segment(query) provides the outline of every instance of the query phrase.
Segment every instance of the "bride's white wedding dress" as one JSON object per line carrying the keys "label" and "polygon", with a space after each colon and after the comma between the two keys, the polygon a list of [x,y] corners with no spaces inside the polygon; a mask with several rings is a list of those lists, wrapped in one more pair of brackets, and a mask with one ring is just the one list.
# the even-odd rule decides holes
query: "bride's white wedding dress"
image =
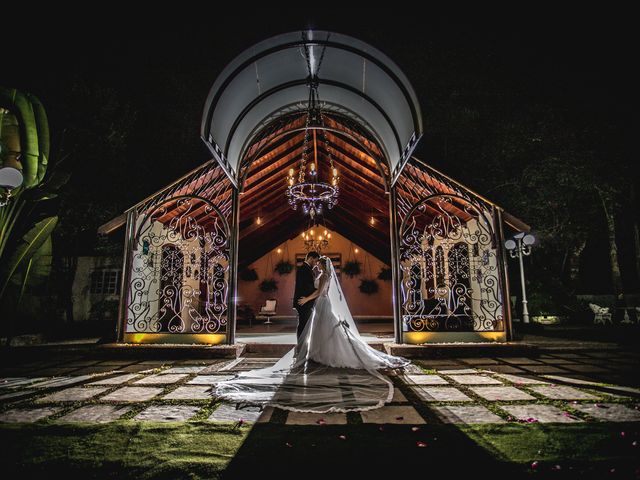
{"label": "bride's white wedding dress", "polygon": [[407,359],[386,354],[371,347],[362,339],[354,322],[329,258],[323,257],[325,264],[324,273],[316,279],[316,289],[321,289],[314,305],[314,311],[298,341],[298,354],[296,359],[293,348],[272,367],[242,372],[233,379],[220,382],[211,390],[215,397],[251,405],[270,405],[289,410],[307,412],[340,412],[368,410],[378,408],[391,401],[393,394],[393,383],[377,370],[403,368],[410,363]]}
{"label": "bride's white wedding dress", "polygon": [[395,357],[379,351],[369,346],[361,337],[344,298],[332,265],[328,269],[316,278],[316,290],[320,287],[321,291],[314,304],[314,313],[301,335],[299,342],[299,354],[294,366],[300,365],[304,362],[311,360],[326,366],[359,369],[374,369],[397,368],[405,366],[410,362],[400,357]]}

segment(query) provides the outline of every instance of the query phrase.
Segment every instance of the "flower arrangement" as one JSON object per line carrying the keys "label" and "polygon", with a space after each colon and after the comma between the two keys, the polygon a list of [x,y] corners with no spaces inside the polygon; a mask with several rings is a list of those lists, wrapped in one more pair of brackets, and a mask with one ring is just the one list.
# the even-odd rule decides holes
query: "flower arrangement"
{"label": "flower arrangement", "polygon": [[383,266],[378,274],[377,278],[384,281],[388,281],[392,279],[392,271],[390,267]]}
{"label": "flower arrangement", "polygon": [[242,281],[256,281],[258,278],[258,276],[255,269],[251,269],[245,268],[239,272],[239,276]]}
{"label": "flower arrangement", "polygon": [[277,281],[271,278],[272,279],[266,279],[261,282],[259,287],[262,292],[272,292],[277,290],[278,289],[277,285]]}
{"label": "flower arrangement", "polygon": [[377,292],[378,292],[378,283],[373,279],[362,279],[359,288],[362,293],[369,295],[373,294]]}
{"label": "flower arrangement", "polygon": [[361,272],[361,263],[355,260],[353,261],[347,261],[344,265],[342,269],[342,270],[345,274],[351,278],[360,274]]}
{"label": "flower arrangement", "polygon": [[286,275],[292,272],[294,265],[290,262],[287,260],[282,260],[276,264],[274,271],[281,275]]}

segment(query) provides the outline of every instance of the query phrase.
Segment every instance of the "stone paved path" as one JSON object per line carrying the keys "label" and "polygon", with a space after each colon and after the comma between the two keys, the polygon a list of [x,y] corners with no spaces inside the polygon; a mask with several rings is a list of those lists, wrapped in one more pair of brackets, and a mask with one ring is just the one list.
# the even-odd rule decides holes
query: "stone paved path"
{"label": "stone paved path", "polygon": [[[563,423],[640,421],[640,389],[635,376],[640,358],[634,351],[605,355],[597,351],[580,353],[548,353],[535,358],[503,357],[417,360],[404,373],[390,376],[396,386],[392,402],[381,408],[347,415],[339,413],[317,414],[280,411],[277,421],[292,425],[344,424],[350,422],[417,425],[436,422],[476,424],[516,422],[525,423]],[[232,378],[235,372],[272,365],[278,358],[244,358],[232,361],[226,360],[106,360],[100,361],[71,357],[3,368],[0,380],[0,422],[89,422],[102,423],[124,419],[136,421],[185,422],[196,420],[215,422],[273,422],[275,409],[250,407],[238,408],[233,404],[221,402],[212,397],[212,389],[218,381]],[[622,378],[630,380],[622,385],[611,380]]]}

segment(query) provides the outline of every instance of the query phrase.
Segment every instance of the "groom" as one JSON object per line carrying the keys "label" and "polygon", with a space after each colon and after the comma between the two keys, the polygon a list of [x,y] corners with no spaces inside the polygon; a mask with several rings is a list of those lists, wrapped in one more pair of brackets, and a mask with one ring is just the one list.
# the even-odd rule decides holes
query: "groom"
{"label": "groom", "polygon": [[308,296],[313,293],[315,289],[313,269],[319,260],[320,255],[316,251],[312,251],[307,254],[301,267],[297,269],[293,300],[293,307],[298,311],[297,341],[299,339],[311,315],[315,301],[309,301],[302,305],[297,302],[302,298]]}

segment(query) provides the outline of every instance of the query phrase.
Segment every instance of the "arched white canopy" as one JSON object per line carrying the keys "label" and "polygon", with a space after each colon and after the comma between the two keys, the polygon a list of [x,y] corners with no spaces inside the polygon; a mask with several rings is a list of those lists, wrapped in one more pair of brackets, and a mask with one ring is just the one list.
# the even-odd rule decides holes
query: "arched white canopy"
{"label": "arched white canopy", "polygon": [[244,51],[227,66],[212,86],[205,105],[201,127],[201,137],[234,184],[238,183],[237,177],[240,163],[245,151],[262,127],[282,113],[306,109],[311,81],[317,82],[317,91],[322,108],[337,110],[350,116],[364,127],[377,141],[386,156],[393,186],[423,133],[421,114],[416,94],[408,80],[395,63],[380,51],[363,42],[349,36],[323,31],[304,31],[284,34],[263,41]]}

